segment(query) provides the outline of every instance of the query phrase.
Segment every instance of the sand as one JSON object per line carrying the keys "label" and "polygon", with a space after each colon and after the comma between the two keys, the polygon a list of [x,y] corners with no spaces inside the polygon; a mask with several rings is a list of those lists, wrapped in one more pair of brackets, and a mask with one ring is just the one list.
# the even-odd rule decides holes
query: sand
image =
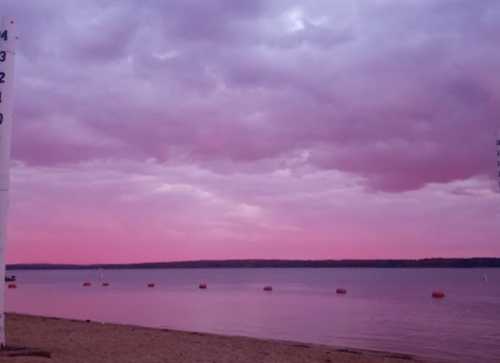
{"label": "sand", "polygon": [[[174,363],[263,363],[267,362],[280,363],[310,362],[333,363],[396,363],[429,362],[406,355],[338,348],[328,346],[230,336],[225,336],[120,325],[31,316],[15,314],[6,314],[7,342],[9,346],[28,346],[39,350],[23,351],[12,350],[0,353],[0,362],[27,363],[49,363],[53,362],[70,363],[88,362],[103,363],[136,363],[140,362],[149,363],[169,362]],[[21,356],[29,351],[36,356]],[[9,357],[8,354],[22,354],[16,357]],[[50,353],[50,358],[42,356]]]}

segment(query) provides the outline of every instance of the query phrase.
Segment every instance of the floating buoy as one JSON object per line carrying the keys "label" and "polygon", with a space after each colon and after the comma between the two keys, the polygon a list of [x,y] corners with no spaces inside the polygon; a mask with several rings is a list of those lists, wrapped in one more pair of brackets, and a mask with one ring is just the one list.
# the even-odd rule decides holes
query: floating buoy
{"label": "floating buoy", "polygon": [[441,299],[445,297],[445,293],[442,291],[434,291],[432,294],[432,298],[439,299]]}
{"label": "floating buoy", "polygon": [[200,283],[199,285],[199,289],[207,289],[207,284],[205,283]]}
{"label": "floating buoy", "polygon": [[337,288],[336,291],[337,294],[346,294],[347,292],[347,290],[343,288]]}
{"label": "floating buoy", "polygon": [[272,286],[266,286],[262,289],[265,291],[269,291],[267,292],[273,291],[273,290]]}
{"label": "floating buoy", "polygon": [[17,287],[18,286],[14,283],[9,283],[8,286],[9,289],[16,289]]}
{"label": "floating buoy", "polygon": [[151,288],[155,287],[155,284],[153,283],[149,283],[148,282],[147,287]]}
{"label": "floating buoy", "polygon": [[108,287],[110,284],[107,282],[103,282],[102,285],[104,287]]}
{"label": "floating buoy", "polygon": [[85,282],[81,285],[84,287],[90,287],[91,286],[91,282]]}

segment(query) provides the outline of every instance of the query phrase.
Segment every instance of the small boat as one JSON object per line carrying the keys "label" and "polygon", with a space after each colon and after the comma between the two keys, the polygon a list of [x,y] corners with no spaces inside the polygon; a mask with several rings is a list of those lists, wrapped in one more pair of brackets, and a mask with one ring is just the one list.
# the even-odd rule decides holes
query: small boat
{"label": "small boat", "polygon": [[106,287],[107,287],[111,284],[104,279],[104,273],[102,268],[100,268],[98,269],[99,275],[99,280],[101,284],[101,286]]}
{"label": "small boat", "polygon": [[5,278],[5,282],[12,282],[16,281],[16,276],[14,275],[6,275]]}

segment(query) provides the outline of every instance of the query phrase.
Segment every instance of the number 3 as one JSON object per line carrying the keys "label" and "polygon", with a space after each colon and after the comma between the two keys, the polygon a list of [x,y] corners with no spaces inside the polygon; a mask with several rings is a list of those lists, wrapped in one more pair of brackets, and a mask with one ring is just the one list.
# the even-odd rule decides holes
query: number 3
{"label": "number 3", "polygon": [[8,54],[4,51],[0,51],[0,62],[4,62],[6,60],[6,56]]}

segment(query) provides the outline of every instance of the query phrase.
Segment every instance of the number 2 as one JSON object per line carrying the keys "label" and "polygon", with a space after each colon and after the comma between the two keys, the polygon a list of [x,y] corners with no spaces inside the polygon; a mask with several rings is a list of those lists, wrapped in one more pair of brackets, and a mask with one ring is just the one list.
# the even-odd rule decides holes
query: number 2
{"label": "number 2", "polygon": [[6,75],[4,72],[0,72],[0,83],[5,83],[5,80],[4,79]]}

